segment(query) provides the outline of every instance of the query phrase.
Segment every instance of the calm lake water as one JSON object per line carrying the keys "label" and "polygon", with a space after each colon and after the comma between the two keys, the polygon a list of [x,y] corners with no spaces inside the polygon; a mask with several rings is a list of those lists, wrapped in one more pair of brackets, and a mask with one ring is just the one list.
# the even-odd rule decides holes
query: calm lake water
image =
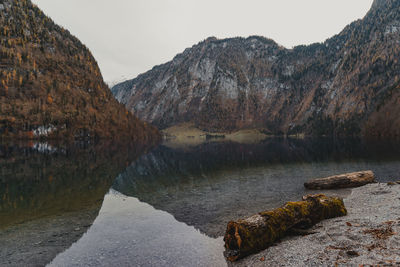
{"label": "calm lake water", "polygon": [[[0,266],[116,266],[226,266],[222,237],[228,221],[251,215],[260,211],[276,207],[287,201],[300,199],[302,195],[314,192],[303,189],[303,183],[308,179],[361,170],[373,170],[381,182],[400,179],[400,144],[385,142],[364,142],[356,139],[334,140],[328,139],[268,139],[259,144],[240,144],[228,142],[212,142],[192,147],[171,148],[161,145],[150,152],[139,146],[124,146],[77,144],[70,146],[39,143],[0,145]],[[351,190],[341,190],[327,193],[343,196],[349,194]]]}

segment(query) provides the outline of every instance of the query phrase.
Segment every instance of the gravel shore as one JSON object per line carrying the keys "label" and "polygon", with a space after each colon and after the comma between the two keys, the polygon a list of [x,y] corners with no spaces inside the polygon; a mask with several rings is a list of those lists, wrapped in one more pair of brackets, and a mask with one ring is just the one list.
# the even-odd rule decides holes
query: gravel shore
{"label": "gravel shore", "polygon": [[353,189],[351,194],[344,201],[348,212],[348,216],[323,221],[308,230],[309,234],[305,236],[288,237],[272,247],[255,255],[250,256],[236,263],[230,264],[232,266],[341,266],[379,265],[384,266],[400,266],[400,185],[393,183],[376,183]]}

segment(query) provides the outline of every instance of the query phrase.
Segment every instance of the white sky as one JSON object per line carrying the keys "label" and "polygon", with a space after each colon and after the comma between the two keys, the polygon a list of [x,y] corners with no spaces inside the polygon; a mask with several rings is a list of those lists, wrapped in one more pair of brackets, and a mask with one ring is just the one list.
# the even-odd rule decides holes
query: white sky
{"label": "white sky", "polygon": [[280,44],[290,48],[296,45],[321,42],[339,32],[349,23],[364,16],[372,5],[373,0],[32,0],[58,24],[66,28],[89,48],[98,62],[106,82],[112,82],[128,78],[133,78],[159,64],[167,62],[185,49],[211,36],[219,38],[242,36],[259,35],[273,39]]}

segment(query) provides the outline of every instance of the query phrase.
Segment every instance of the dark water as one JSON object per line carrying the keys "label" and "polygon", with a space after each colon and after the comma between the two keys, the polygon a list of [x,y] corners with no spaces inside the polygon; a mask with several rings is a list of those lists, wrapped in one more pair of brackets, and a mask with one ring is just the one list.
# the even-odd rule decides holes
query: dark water
{"label": "dark water", "polygon": [[38,143],[0,144],[0,266],[42,266],[48,263],[59,253],[65,250],[80,238],[92,224],[101,208],[105,194],[108,192],[115,178],[146,149],[139,146],[114,146],[110,144],[99,144],[95,146],[87,144],[76,144],[69,146],[36,142]]}
{"label": "dark water", "polygon": [[[400,147],[397,143],[383,142],[366,142],[355,139],[338,140],[326,139],[269,139],[259,144],[247,145],[227,142],[207,143],[195,147],[171,148],[162,145],[148,153],[140,146],[113,146],[109,144],[64,146],[41,143],[0,145],[0,266],[52,265],[57,266],[108,266],[118,264],[122,266],[224,266],[222,234],[229,220],[245,217],[260,211],[278,206],[289,200],[295,200],[312,191],[304,191],[303,184],[307,179],[360,170],[373,170],[379,181],[400,180]],[[350,190],[329,192],[345,196]]]}

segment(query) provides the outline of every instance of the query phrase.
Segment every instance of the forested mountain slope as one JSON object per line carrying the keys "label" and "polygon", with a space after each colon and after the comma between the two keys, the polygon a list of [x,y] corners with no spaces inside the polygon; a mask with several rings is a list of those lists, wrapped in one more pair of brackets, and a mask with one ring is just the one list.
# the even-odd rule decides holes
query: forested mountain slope
{"label": "forested mountain slope", "polygon": [[97,63],[87,48],[66,30],[58,26],[29,0],[0,0],[0,137],[37,138],[41,137],[60,138],[122,138],[137,141],[147,141],[154,138],[158,138],[158,132],[154,127],[148,126],[136,118],[114,99],[109,89],[104,82]]}

